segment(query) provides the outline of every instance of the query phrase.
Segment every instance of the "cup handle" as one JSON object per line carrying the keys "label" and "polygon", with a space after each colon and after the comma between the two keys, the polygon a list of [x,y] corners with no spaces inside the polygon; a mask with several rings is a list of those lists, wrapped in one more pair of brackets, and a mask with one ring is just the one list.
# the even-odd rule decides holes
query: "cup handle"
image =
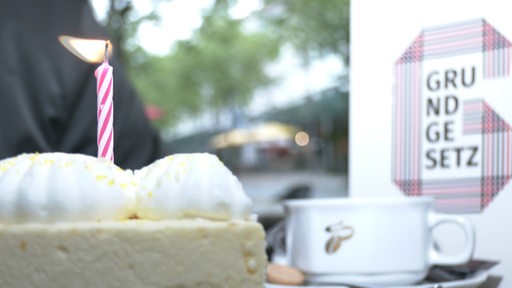
{"label": "cup handle", "polygon": [[470,260],[474,252],[475,240],[475,234],[473,225],[470,220],[462,216],[442,214],[432,212],[429,216],[429,225],[431,233],[433,229],[439,225],[446,223],[453,223],[462,228],[464,232],[466,240],[466,244],[462,251],[453,255],[444,254],[437,250],[432,243],[429,250],[429,259],[431,264],[446,265],[455,265],[462,264]]}

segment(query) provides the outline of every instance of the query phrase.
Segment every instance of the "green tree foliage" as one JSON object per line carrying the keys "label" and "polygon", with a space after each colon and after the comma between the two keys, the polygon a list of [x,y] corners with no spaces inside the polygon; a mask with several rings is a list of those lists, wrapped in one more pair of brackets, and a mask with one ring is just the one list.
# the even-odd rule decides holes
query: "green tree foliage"
{"label": "green tree foliage", "polygon": [[291,43],[302,56],[305,62],[309,62],[313,58],[331,53],[338,55],[343,59],[345,64],[348,66],[350,33],[350,0],[315,0],[311,1],[307,0],[297,1],[291,0],[265,0],[265,7],[260,14],[262,18],[269,25],[269,29],[275,32],[283,42]]}
{"label": "green tree foliage", "polygon": [[[242,107],[250,101],[254,91],[273,82],[264,72],[265,65],[275,59],[279,52],[279,46],[290,42],[302,56],[306,66],[312,58],[335,53],[348,65],[349,49],[349,0],[265,0],[265,7],[257,16],[263,25],[259,32],[246,32],[243,28],[243,20],[230,19],[229,9],[237,0],[216,0],[210,11],[205,14],[203,24],[192,39],[178,43],[168,55],[163,57],[154,56],[133,45],[137,29],[142,22],[159,20],[155,11],[146,15],[138,15],[134,8],[131,0],[110,0],[110,7],[106,24],[121,49],[118,54],[126,66],[139,93],[147,104],[159,106],[164,110],[164,117],[154,123],[161,127],[172,126],[184,117],[198,115],[206,110],[217,111]],[[153,0],[155,8],[159,1]]]}
{"label": "green tree foliage", "polygon": [[[131,74],[135,84],[143,98],[149,103],[164,108],[165,116],[155,124],[162,126],[171,126],[185,116],[192,116],[204,111],[219,111],[231,108],[242,107],[250,102],[254,90],[271,83],[272,79],[267,76],[264,71],[265,65],[277,57],[279,50],[276,39],[263,32],[255,33],[243,32],[241,21],[229,18],[226,10],[228,6],[216,4],[206,16],[202,25],[192,39],[180,42],[168,56],[162,57],[151,56],[141,63],[134,66]],[[222,0],[216,3],[225,4]]]}
{"label": "green tree foliage", "polygon": [[[140,15],[134,8],[132,0],[109,0],[109,7],[105,25],[113,39],[110,40],[119,45],[116,49],[116,53],[123,63],[128,66],[132,65],[131,60],[134,53],[138,53],[137,48],[131,43],[136,36],[137,31],[141,23],[149,21],[158,21],[159,19],[158,14],[154,11],[144,15]],[[153,0],[155,7],[159,0]]]}

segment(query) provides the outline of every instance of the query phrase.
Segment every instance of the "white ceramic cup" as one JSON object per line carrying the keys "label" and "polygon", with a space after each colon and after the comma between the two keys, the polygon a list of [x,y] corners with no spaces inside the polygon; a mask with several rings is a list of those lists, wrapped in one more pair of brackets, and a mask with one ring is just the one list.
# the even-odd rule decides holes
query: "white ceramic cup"
{"label": "white ceramic cup", "polygon": [[[289,200],[284,202],[286,222],[286,263],[300,269],[306,273],[308,280],[316,282],[337,282],[388,285],[407,285],[423,280],[432,264],[455,265],[464,263],[472,257],[475,239],[473,226],[467,218],[457,215],[438,214],[434,210],[434,199],[421,197],[388,197],[384,198],[350,198]],[[446,255],[435,249],[433,242],[432,232],[435,227],[444,223],[451,223],[460,226],[465,234],[466,242],[461,244],[460,253]]]}

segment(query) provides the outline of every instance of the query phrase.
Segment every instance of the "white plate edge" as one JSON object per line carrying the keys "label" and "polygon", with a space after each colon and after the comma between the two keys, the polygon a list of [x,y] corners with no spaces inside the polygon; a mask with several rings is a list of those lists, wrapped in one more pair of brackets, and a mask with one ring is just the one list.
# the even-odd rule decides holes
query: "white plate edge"
{"label": "white plate edge", "polygon": [[[477,274],[471,278],[462,280],[450,281],[446,282],[434,283],[437,284],[441,284],[443,288],[471,288],[476,287],[486,281],[489,276],[489,271],[483,271]],[[326,288],[350,288],[344,285],[330,286],[323,285],[321,286],[298,286],[282,285],[269,283],[265,283],[265,288]],[[397,288],[431,288],[433,284],[418,284],[420,285],[406,286],[395,287]],[[380,288],[379,286],[374,288]],[[381,288],[386,288],[385,286]]]}

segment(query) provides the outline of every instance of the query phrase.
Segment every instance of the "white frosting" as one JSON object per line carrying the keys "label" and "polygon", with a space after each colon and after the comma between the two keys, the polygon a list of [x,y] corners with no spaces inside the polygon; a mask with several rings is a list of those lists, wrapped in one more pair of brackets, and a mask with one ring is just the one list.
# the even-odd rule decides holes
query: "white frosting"
{"label": "white frosting", "polygon": [[135,182],[131,171],[124,171],[109,161],[90,156],[78,154],[52,153],[43,153],[39,154],[24,154],[0,161],[0,221],[9,223],[30,222],[60,222],[96,220],[118,220],[125,219],[133,214],[134,197],[137,183]]}
{"label": "white frosting", "polygon": [[240,183],[236,177],[215,155],[204,153],[194,153],[190,154],[177,154],[165,157],[142,169],[135,171],[135,176],[140,179],[136,199],[136,210],[137,216],[148,219],[187,218],[201,217],[218,220],[237,219],[250,219],[252,201],[245,194]]}
{"label": "white frosting", "polygon": [[165,157],[138,171],[123,170],[109,161],[80,154],[52,153],[35,154],[24,154],[0,161],[0,222],[7,223],[35,222],[39,223],[113,220],[123,220],[136,214],[139,218],[157,220],[201,217],[216,220],[240,219],[251,220],[251,201],[244,192],[241,184],[236,177],[216,156],[207,153],[185,154],[178,154]]}

